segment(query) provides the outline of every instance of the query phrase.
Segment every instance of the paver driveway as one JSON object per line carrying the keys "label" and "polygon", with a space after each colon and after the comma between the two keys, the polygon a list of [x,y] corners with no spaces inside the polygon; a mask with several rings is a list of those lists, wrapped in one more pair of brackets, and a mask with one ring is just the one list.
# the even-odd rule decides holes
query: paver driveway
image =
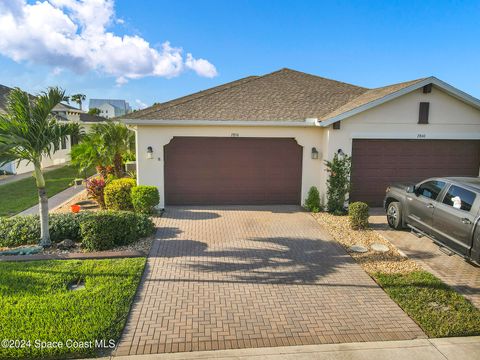
{"label": "paver driveway", "polygon": [[410,339],[425,336],[421,330],[325,232],[309,214],[294,206],[256,207],[169,208],[159,222],[157,238],[151,250],[143,280],[116,354],[120,355],[253,347],[402,339]]}

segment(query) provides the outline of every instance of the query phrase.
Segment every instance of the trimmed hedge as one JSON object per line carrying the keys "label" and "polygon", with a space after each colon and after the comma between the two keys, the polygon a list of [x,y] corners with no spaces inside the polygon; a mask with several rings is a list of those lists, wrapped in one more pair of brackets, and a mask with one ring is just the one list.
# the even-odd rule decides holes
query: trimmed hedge
{"label": "trimmed hedge", "polygon": [[140,185],[132,188],[131,193],[131,198],[133,206],[135,211],[141,213],[148,214],[152,213],[155,206],[159,203],[160,199],[158,189],[154,186],[150,186]]}
{"label": "trimmed hedge", "polygon": [[154,230],[154,226],[150,219],[144,215],[134,213],[126,211],[106,211],[102,212],[97,212],[94,217],[90,217],[81,222],[80,226],[82,239],[82,244],[89,250],[106,250],[118,246],[127,245],[132,243],[140,238],[148,236],[152,234]]}
{"label": "trimmed hedge", "polygon": [[[0,246],[10,247],[23,245],[38,244],[40,237],[40,223],[38,215],[29,215],[27,216],[17,216],[8,218],[0,217]],[[80,220],[86,216],[86,213],[74,214],[69,213],[67,214],[50,214],[49,218],[50,234],[52,242],[59,242],[65,239],[70,239],[77,242],[81,239],[80,234]]]}
{"label": "trimmed hedge", "polygon": [[108,210],[132,210],[133,206],[131,196],[131,192],[132,188],[136,186],[136,180],[129,178],[123,178],[110,181],[105,187],[104,192],[104,196],[105,204]]}
{"label": "trimmed hedge", "polygon": [[368,211],[369,213],[369,207],[366,203],[362,202],[354,202],[349,205],[348,213],[350,225],[352,229],[366,229],[369,225],[368,220],[369,216]]}
{"label": "trimmed hedge", "polygon": [[[147,237],[153,234],[155,227],[147,215],[120,211],[104,211],[74,214],[70,213],[62,214],[51,214],[49,218],[51,242],[59,242],[67,238],[76,241],[81,241],[89,250],[103,250],[133,242],[143,237]],[[38,214],[27,216],[17,216],[9,218],[0,218],[0,247],[11,247],[23,245],[38,244],[40,237],[40,223]],[[92,240],[91,236],[98,236],[100,240]],[[113,240],[108,240],[110,233]]]}

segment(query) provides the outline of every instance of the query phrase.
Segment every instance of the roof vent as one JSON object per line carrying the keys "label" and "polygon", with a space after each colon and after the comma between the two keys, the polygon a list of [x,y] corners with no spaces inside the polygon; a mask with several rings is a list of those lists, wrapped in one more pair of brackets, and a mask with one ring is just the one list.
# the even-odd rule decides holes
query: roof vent
{"label": "roof vent", "polygon": [[431,83],[424,86],[423,87],[423,93],[428,94],[426,93],[431,93],[432,89],[432,84]]}

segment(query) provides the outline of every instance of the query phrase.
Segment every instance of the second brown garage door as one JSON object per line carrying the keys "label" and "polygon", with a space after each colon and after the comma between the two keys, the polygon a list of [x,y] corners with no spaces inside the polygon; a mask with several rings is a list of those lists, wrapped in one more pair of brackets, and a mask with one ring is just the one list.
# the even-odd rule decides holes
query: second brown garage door
{"label": "second brown garage door", "polygon": [[294,139],[249,138],[176,137],[164,147],[165,161],[165,200],[167,205],[206,205],[229,204],[300,204],[301,196],[302,148]]}
{"label": "second brown garage door", "polygon": [[373,206],[382,206],[386,185],[398,182],[417,182],[429,177],[448,176],[478,176],[480,163],[480,140],[378,140],[354,139],[352,146],[352,188],[350,197],[352,201],[364,201]]}

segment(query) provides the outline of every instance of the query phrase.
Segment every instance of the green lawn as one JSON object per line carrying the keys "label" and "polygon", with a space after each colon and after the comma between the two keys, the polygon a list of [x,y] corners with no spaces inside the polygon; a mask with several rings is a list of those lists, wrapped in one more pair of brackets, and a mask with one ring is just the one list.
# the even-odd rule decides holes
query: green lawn
{"label": "green lawn", "polygon": [[443,337],[480,335],[480,311],[461,295],[431,274],[425,271],[416,271],[405,274],[390,274],[378,273],[372,274],[376,280],[390,296],[411,318],[415,320],[429,337]]}
{"label": "green lawn", "polygon": [[[0,263],[0,340],[6,339],[24,341],[16,344],[18,348],[5,348],[4,342],[0,348],[0,358],[59,358],[92,356],[104,353],[108,350],[94,349],[95,341],[105,340],[117,342],[121,334],[145,264],[145,258],[132,259],[86,260],[61,260]],[[68,285],[79,280],[85,281],[85,288],[76,291],[68,290]],[[89,347],[90,341],[93,347]]]}
{"label": "green lawn", "polygon": [[[37,204],[38,202],[37,190],[35,184],[35,179],[31,177],[14,182],[0,185],[0,199],[3,199],[0,203],[0,216],[11,216],[16,214]],[[72,182],[78,175],[78,171],[69,165],[64,167],[49,171],[44,174],[46,181],[47,194],[50,197],[69,187]],[[89,175],[93,174],[93,170],[90,174]]]}

